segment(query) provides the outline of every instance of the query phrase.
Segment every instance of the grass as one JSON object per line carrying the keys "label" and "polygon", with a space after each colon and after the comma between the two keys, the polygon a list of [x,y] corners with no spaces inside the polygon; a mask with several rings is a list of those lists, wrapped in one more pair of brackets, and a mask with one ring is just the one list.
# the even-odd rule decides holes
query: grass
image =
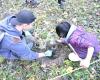
{"label": "grass", "polygon": [[[99,34],[100,30],[100,1],[98,0],[66,0],[66,2],[64,8],[65,9],[61,9],[57,3],[57,0],[41,0],[41,3],[35,8],[30,7],[32,6],[26,5],[24,4],[24,0],[2,0],[2,1],[0,9],[0,19],[3,19],[4,14],[7,13],[15,13],[22,9],[28,9],[32,11],[33,11],[37,18],[33,25],[33,26],[35,37],[37,37],[40,45],[39,48],[43,49],[44,48],[45,48],[46,41],[57,38],[57,36],[55,33],[55,25],[60,22],[65,20],[76,25],[82,25],[88,31],[97,33],[98,37],[100,38]],[[62,74],[70,71],[80,66],[78,65],[80,64],[72,62],[68,60],[65,60],[63,64],[64,65],[59,67],[57,66],[52,66],[47,72],[43,71],[42,70],[40,67],[40,63],[37,61],[31,61],[33,62],[25,61],[5,61],[5,63],[1,64],[0,67],[0,80],[47,80],[48,78],[52,78],[60,74]],[[85,70],[83,69],[67,75],[61,78],[60,79],[60,80],[64,80],[65,77],[65,80],[99,80],[100,76],[100,63],[96,63],[98,64],[93,64],[89,69]]]}

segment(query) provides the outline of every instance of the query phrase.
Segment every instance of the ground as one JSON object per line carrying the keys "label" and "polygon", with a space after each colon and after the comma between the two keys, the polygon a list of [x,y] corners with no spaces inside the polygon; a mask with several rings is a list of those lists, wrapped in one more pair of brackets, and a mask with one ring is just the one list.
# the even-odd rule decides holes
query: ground
{"label": "ground", "polygon": [[[54,49],[56,54],[55,58],[51,59],[52,58],[43,58],[38,60],[30,61],[19,61],[15,60],[13,61],[5,60],[5,62],[1,64],[0,65],[0,80],[47,80],[56,77],[57,75],[61,75],[65,73],[70,73],[66,75],[55,79],[53,80],[99,80],[100,76],[100,62],[94,64],[89,67],[89,69],[81,69],[76,71],[72,73],[71,72],[75,69],[79,67],[79,63],[73,62],[72,63],[69,59],[68,61],[67,55],[72,51],[66,46],[60,45],[58,44],[54,46],[52,46],[49,44],[52,40],[53,41],[58,38],[55,32],[55,27],[57,24],[58,23],[65,20],[76,25],[79,25],[84,27],[87,31],[96,33],[99,39],[100,39],[100,34],[99,36],[100,30],[100,1],[98,0],[65,0],[65,5],[62,10],[57,3],[57,0],[39,0],[40,2],[40,4],[33,6],[25,4],[25,0],[0,0],[0,19],[2,19],[6,16],[10,14],[14,14],[20,10],[23,9],[28,9],[32,11],[33,11],[37,18],[35,22],[33,24],[33,29],[34,33],[33,33],[36,38],[39,45],[38,45],[36,49],[32,49],[37,51],[39,51],[38,52],[47,50],[49,45],[49,47]],[[41,67],[42,64],[47,64],[46,66],[44,65]],[[100,59],[100,55],[98,55],[99,57]]]}

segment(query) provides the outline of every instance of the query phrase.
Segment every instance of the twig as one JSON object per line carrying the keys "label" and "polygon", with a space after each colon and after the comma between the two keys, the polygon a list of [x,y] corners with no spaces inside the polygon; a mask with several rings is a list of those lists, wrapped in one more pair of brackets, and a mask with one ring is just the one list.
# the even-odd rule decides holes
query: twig
{"label": "twig", "polygon": [[[70,74],[83,68],[84,67],[80,67],[76,69],[71,72],[66,73],[55,77],[50,79],[47,80],[54,80],[61,77],[66,75],[69,74]],[[99,59],[95,61],[94,61],[91,63],[89,64],[91,65],[100,61],[100,59]]]}

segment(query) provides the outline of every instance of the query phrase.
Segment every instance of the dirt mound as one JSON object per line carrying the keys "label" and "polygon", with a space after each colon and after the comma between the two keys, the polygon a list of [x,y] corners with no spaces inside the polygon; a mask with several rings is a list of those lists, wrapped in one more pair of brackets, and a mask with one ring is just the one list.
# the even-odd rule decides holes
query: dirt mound
{"label": "dirt mound", "polygon": [[47,57],[39,59],[40,63],[44,66],[43,67],[49,68],[47,67],[56,66],[62,66],[65,59],[69,58],[67,57],[70,52],[70,49],[66,46],[62,44],[49,45],[51,44],[49,43],[47,43],[47,45],[46,50],[51,49],[49,50],[53,50],[53,56],[51,57]]}

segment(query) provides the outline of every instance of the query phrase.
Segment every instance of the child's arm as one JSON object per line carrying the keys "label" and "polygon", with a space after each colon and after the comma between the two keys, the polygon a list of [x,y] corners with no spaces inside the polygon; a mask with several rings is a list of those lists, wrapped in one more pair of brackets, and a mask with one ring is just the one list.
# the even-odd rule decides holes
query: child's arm
{"label": "child's arm", "polygon": [[50,52],[45,51],[47,52],[38,53],[33,51],[29,48],[28,47],[27,45],[22,42],[18,42],[20,43],[13,44],[12,43],[10,47],[9,47],[12,52],[19,56],[21,60],[32,60],[36,59],[47,56],[52,56],[52,52],[48,51]]}
{"label": "child's arm", "polygon": [[85,67],[83,68],[88,68],[90,64],[90,61],[92,57],[94,52],[94,48],[93,47],[89,47],[88,49],[86,58],[80,61],[80,66]]}
{"label": "child's arm", "polygon": [[88,50],[87,55],[85,59],[90,61],[93,55],[94,51],[94,47],[89,47]]}

